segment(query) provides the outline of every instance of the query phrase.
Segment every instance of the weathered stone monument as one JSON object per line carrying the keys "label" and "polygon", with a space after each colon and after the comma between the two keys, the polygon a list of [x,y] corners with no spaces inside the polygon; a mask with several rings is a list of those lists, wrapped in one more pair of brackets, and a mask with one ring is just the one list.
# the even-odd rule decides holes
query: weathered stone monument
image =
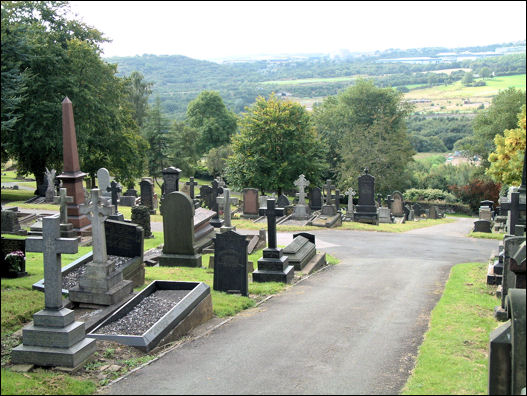
{"label": "weathered stone monument", "polygon": [[67,195],[73,197],[73,202],[68,203],[68,220],[72,223],[76,233],[78,234],[90,232],[91,225],[88,217],[80,212],[80,205],[84,203],[85,199],[83,183],[83,179],[86,174],[80,170],[72,104],[67,96],[62,103],[62,119],[63,141],[63,173],[56,177],[63,182],[63,187],[67,189]]}
{"label": "weathered stone monument", "polygon": [[336,189],[335,188],[335,185],[333,185],[331,180],[329,178],[324,186],[326,193],[325,202],[321,209],[321,215],[328,216],[334,216],[337,214],[337,210],[335,205],[332,202],[331,195],[332,197],[332,190]]}
{"label": "weathered stone monument", "polygon": [[231,220],[231,204],[238,204],[238,198],[234,197],[230,197],[230,190],[227,188],[223,188],[223,196],[219,196],[215,199],[217,199],[217,203],[222,205],[224,209],[223,208],[224,218],[224,223],[221,227],[219,231],[224,232],[237,229],[233,225],[232,227]]}
{"label": "weathered stone monument", "polygon": [[364,174],[358,178],[359,194],[359,199],[358,204],[355,208],[354,216],[354,220],[358,222],[368,223],[378,225],[379,221],[375,201],[375,178],[369,174],[368,168],[364,168]]}
{"label": "weathered stone monument", "polygon": [[140,183],[140,189],[141,205],[148,207],[150,211],[150,214],[156,214],[156,211],[154,207],[154,187],[153,182],[151,178],[143,177]]}
{"label": "weathered stone monument", "polygon": [[123,279],[123,272],[116,270],[114,262],[109,260],[107,254],[105,230],[104,223],[106,219],[112,212],[112,206],[106,206],[107,202],[100,194],[99,189],[92,189],[91,194],[91,203],[81,206],[81,212],[89,216],[92,224],[92,232],[93,260],[86,265],[86,269],[84,273],[81,277],[78,285],[69,290],[69,297],[72,302],[99,305],[112,305],[118,303],[131,293],[133,288],[132,281]]}
{"label": "weathered stone monument", "polygon": [[217,235],[214,242],[215,246],[214,257],[214,274],[213,289],[230,293],[240,293],[241,295],[248,296],[248,253],[247,249],[248,243],[246,237],[231,230]]}
{"label": "weathered stone monument", "polygon": [[353,203],[353,196],[357,193],[353,190],[354,189],[350,187],[346,192],[346,194],[348,197],[348,202],[347,209],[345,215],[343,219],[345,221],[353,221],[354,206]]}
{"label": "weathered stone monument", "polygon": [[305,200],[305,188],[309,186],[311,182],[309,182],[302,173],[297,180],[295,180],[294,184],[298,189],[298,203],[295,205],[293,215],[292,213],[292,218],[296,220],[304,220],[309,218],[308,207]]}
{"label": "weathered stone monument", "polygon": [[57,170],[53,169],[51,171],[46,168],[45,177],[46,175],[47,182],[47,186],[45,196],[45,202],[49,203],[53,202],[53,201],[55,194],[55,177],[56,171]]}
{"label": "weathered stone monument", "polygon": [[109,171],[105,168],[100,168],[97,172],[97,177],[98,187],[101,192],[101,196],[106,197],[111,197],[111,193],[108,189],[110,186],[110,175]]}
{"label": "weathered stone monument", "polygon": [[54,203],[58,203],[60,207],[60,229],[62,237],[72,238],[76,236],[73,228],[73,224],[69,223],[68,219],[67,208],[67,204],[73,202],[73,197],[67,196],[67,190],[61,187],[59,196],[54,196]]}
{"label": "weathered stone monument", "polygon": [[140,205],[132,207],[131,214],[131,222],[137,224],[143,228],[144,232],[144,238],[152,238],[154,237],[151,231],[150,216],[150,210],[147,206]]}
{"label": "weathered stone monument", "polygon": [[179,177],[181,170],[173,166],[171,166],[166,168],[162,170],[162,175],[164,183],[163,183],[161,188],[163,196],[170,193],[175,191],[179,191]]}
{"label": "weathered stone monument", "polygon": [[178,266],[201,267],[202,263],[201,255],[198,252],[198,247],[195,242],[194,227],[194,217],[195,211],[193,203],[187,195],[181,192],[176,191],[169,194],[165,197],[162,210],[163,220],[164,242],[163,251],[159,259],[159,266]]}
{"label": "weathered stone monument", "polygon": [[247,218],[255,218],[259,217],[259,205],[258,190],[253,188],[244,188],[242,194],[243,198],[243,204],[242,217]]}
{"label": "weathered stone monument", "polygon": [[194,177],[190,177],[188,182],[184,183],[186,184],[184,185],[188,187],[189,195],[195,206],[195,208],[199,207],[200,203],[198,199],[195,196],[195,186],[198,186],[198,183],[194,181]]}
{"label": "weathered stone monument", "polygon": [[276,237],[276,216],[283,216],[284,212],[284,208],[275,208],[275,201],[272,199],[267,199],[267,208],[260,208],[259,212],[261,216],[267,216],[268,230],[268,247],[263,250],[263,257],[258,260],[258,270],[253,272],[253,282],[268,282],[270,281],[288,283],[292,281],[294,273],[294,267],[289,265],[287,256],[283,256],[283,249],[277,248]]}
{"label": "weathered stone monument", "polygon": [[42,252],[44,257],[44,277],[46,285],[45,294],[45,308],[33,315],[33,323],[23,327],[23,343],[12,350],[11,355],[11,361],[15,364],[34,364],[40,366],[57,366],[75,368],[84,363],[96,350],[95,339],[86,338],[86,331],[84,322],[76,322],[73,311],[64,307],[62,297],[61,254],[66,253],[73,254],[78,252],[78,238],[60,238],[59,215],[43,218],[43,237],[29,237],[26,241],[26,251]]}
{"label": "weathered stone monument", "polygon": [[402,194],[398,191],[394,191],[391,195],[393,201],[392,202],[390,206],[390,209],[393,216],[398,217],[402,217],[405,215],[404,210],[404,199]]}

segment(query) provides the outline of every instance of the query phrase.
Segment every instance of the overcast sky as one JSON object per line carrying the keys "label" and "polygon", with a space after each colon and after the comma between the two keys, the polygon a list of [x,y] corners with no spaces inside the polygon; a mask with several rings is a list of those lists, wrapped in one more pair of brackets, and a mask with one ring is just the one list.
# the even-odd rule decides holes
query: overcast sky
{"label": "overcast sky", "polygon": [[212,60],[222,58],[262,54],[333,52],[343,48],[352,51],[372,51],[393,48],[405,49],[438,46],[451,48],[518,41],[526,38],[526,1],[508,2],[313,2],[186,2],[71,1],[71,7],[81,20],[103,32],[112,42],[103,45],[104,57],[150,54],[165,55],[184,55],[192,58]]}

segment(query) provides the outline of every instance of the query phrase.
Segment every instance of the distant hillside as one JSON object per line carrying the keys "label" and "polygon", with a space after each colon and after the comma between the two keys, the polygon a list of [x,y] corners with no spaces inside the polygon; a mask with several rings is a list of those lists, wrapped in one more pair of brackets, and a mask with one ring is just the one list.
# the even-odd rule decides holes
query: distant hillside
{"label": "distant hillside", "polygon": [[[481,55],[478,59],[443,63],[425,62],[417,63],[385,60],[389,58],[431,57],[453,49],[443,48],[435,48],[408,50],[389,50],[372,54],[346,54],[349,56],[333,57],[326,55],[269,59],[243,62],[230,62],[218,63],[194,59],[179,55],[120,57],[107,58],[106,61],[118,64],[118,72],[123,75],[128,75],[133,71],[141,72],[146,80],[154,83],[152,102],[158,94],[164,111],[171,119],[183,119],[189,102],[204,90],[214,90],[219,92],[228,107],[237,113],[244,111],[245,106],[251,105],[258,95],[268,96],[271,92],[283,93],[283,95],[304,98],[323,97],[335,94],[353,83],[358,76],[375,79],[376,85],[398,87],[402,89],[415,84],[434,86],[458,81],[464,76],[464,70],[452,73],[432,72],[448,68],[461,68],[477,70],[488,66],[496,75],[519,74],[525,73],[525,53],[499,56],[500,51],[505,52],[526,47],[524,42],[459,49],[480,53],[494,51],[493,57]],[[307,83],[298,84],[293,80],[314,79]]]}

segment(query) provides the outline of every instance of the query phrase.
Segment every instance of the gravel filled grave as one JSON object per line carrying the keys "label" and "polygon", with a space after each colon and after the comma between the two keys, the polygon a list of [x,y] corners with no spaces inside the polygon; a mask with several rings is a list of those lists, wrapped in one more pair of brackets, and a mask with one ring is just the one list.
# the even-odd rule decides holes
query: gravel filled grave
{"label": "gravel filled grave", "polygon": [[139,303],[128,313],[123,317],[102,327],[97,330],[97,334],[135,335],[142,335],[187,295],[192,290],[157,290],[146,297]]}

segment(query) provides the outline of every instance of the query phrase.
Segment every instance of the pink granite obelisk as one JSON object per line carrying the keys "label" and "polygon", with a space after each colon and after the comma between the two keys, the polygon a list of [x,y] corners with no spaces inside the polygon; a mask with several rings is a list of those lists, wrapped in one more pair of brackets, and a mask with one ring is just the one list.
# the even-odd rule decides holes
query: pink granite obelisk
{"label": "pink granite obelisk", "polygon": [[68,221],[73,224],[74,230],[79,234],[88,234],[91,230],[91,224],[88,217],[80,212],[79,205],[84,203],[85,199],[83,184],[83,180],[86,174],[80,170],[75,128],[72,103],[67,96],[62,103],[62,118],[63,140],[63,173],[57,176],[63,183],[63,187],[67,189],[67,195],[73,197],[73,202],[67,205]]}

